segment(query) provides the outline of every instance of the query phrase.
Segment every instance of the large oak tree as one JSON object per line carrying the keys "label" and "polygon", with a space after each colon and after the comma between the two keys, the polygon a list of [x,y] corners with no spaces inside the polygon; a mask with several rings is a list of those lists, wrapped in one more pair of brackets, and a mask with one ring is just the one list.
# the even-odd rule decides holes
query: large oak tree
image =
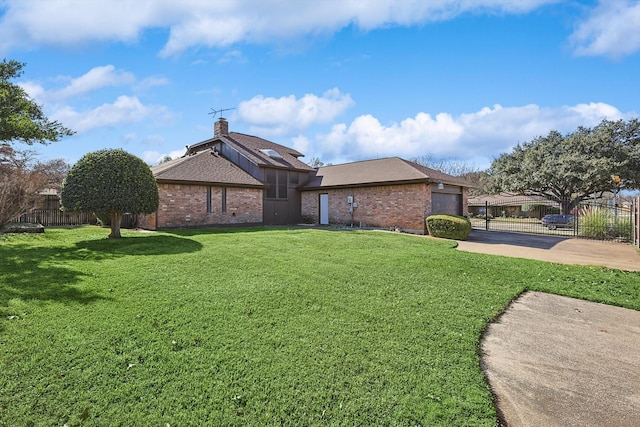
{"label": "large oak tree", "polygon": [[511,153],[503,154],[493,161],[489,171],[492,190],[496,192],[505,191],[514,192],[526,195],[537,195],[559,203],[563,213],[568,213],[582,201],[595,196],[600,198],[604,193],[640,188],[640,120],[634,119],[627,121],[615,121],[605,120],[593,128],[580,127],[574,132],[564,134],[554,131],[523,144],[518,144]]}

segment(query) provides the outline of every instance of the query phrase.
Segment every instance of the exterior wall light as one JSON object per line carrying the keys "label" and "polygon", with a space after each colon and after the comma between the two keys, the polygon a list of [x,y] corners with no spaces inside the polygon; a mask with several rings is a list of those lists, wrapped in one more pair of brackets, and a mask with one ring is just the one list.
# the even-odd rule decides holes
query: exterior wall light
{"label": "exterior wall light", "polygon": [[437,188],[440,190],[443,190],[444,188],[444,184],[442,182],[438,182],[437,184]]}

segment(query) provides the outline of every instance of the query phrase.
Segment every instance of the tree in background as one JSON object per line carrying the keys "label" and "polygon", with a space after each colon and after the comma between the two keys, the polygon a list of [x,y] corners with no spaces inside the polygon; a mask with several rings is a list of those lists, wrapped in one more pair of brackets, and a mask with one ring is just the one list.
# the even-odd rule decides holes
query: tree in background
{"label": "tree in background", "polygon": [[164,155],[156,164],[156,166],[157,166],[170,161],[174,159],[172,157],[168,155]]}
{"label": "tree in background", "polygon": [[0,63],[0,226],[16,219],[35,206],[38,196],[37,192],[42,189],[50,182],[61,183],[64,175],[66,162],[59,159],[34,164],[33,160],[35,155],[34,151],[23,151],[13,148],[11,144],[19,142],[29,145],[36,143],[46,144],[75,133],[57,122],[47,119],[40,106],[35,103],[20,86],[10,82],[10,80],[19,77],[25,64],[16,61],[3,59]]}
{"label": "tree in background", "polygon": [[45,161],[36,161],[31,169],[35,172],[45,177],[49,184],[61,185],[65,177],[71,169],[71,165],[63,159],[58,158]]}
{"label": "tree in background", "polygon": [[49,120],[44,114],[40,106],[36,104],[20,86],[9,81],[23,74],[22,68],[26,65],[17,61],[4,59],[0,64],[0,142],[8,142],[19,141],[28,145],[39,143],[45,144],[56,141],[63,137],[71,135],[75,133],[56,121]]}
{"label": "tree in background", "polygon": [[317,169],[318,168],[325,166],[331,166],[332,164],[330,163],[326,164],[318,157],[312,157],[308,163],[309,165],[310,166]]}
{"label": "tree in background", "polygon": [[120,225],[124,213],[143,214],[153,213],[157,210],[159,202],[158,188],[154,177],[148,165],[141,159],[121,149],[108,149],[85,154],[71,169],[64,180],[61,195],[61,201],[65,210],[95,212],[99,217],[105,215],[109,217],[111,230],[109,238],[121,238]]}
{"label": "tree in background", "polygon": [[507,191],[528,195],[537,195],[556,202],[560,204],[562,213],[569,213],[583,200],[595,197],[600,197],[607,192],[640,188],[640,121],[634,119],[629,121],[613,121],[605,120],[593,128],[580,127],[574,132],[564,135],[554,131],[523,144],[518,144],[511,153],[502,155],[493,162],[489,171],[491,188],[494,192]]}
{"label": "tree in background", "polygon": [[461,160],[439,158],[431,155],[416,157],[411,159],[413,162],[444,173],[464,179],[474,186],[469,189],[470,196],[485,194],[487,191],[487,179],[488,175],[487,171],[481,170],[474,165]]}
{"label": "tree in background", "polygon": [[38,196],[38,190],[41,190],[47,184],[48,180],[46,176],[37,171],[33,170],[30,166],[33,157],[33,153],[29,151],[17,151],[7,144],[0,144],[0,229],[7,223],[15,220],[35,206]]}

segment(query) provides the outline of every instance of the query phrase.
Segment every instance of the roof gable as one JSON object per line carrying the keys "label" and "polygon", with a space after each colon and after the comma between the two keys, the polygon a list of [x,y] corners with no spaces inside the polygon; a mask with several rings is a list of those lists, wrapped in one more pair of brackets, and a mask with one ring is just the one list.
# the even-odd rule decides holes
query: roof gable
{"label": "roof gable", "polygon": [[350,186],[415,182],[441,182],[448,184],[462,186],[471,186],[466,181],[397,157],[388,158],[355,162],[318,168],[314,178],[304,188]]}
{"label": "roof gable", "polygon": [[192,145],[188,147],[187,153],[195,153],[209,148],[220,142],[226,144],[260,167],[264,167],[285,168],[311,172],[315,169],[298,159],[299,157],[303,157],[303,154],[292,148],[263,139],[258,137],[235,132],[229,132],[228,134],[216,136]]}
{"label": "roof gable", "polygon": [[155,178],[159,182],[165,181],[176,182],[229,185],[249,187],[265,187],[262,183],[228,160],[211,150],[204,150],[173,160],[172,160],[151,168]]}
{"label": "roof gable", "polygon": [[229,132],[228,136],[223,139],[234,146],[234,147],[253,160],[260,166],[290,168],[309,171],[314,169],[297,158],[303,157],[303,154],[292,148],[266,140],[262,138],[235,132]]}

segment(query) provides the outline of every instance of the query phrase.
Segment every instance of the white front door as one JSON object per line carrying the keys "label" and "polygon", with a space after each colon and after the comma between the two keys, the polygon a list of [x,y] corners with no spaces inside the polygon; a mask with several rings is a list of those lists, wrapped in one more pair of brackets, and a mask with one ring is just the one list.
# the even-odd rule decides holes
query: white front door
{"label": "white front door", "polygon": [[319,208],[320,214],[320,225],[328,225],[329,223],[329,199],[328,194],[320,194],[320,210]]}

